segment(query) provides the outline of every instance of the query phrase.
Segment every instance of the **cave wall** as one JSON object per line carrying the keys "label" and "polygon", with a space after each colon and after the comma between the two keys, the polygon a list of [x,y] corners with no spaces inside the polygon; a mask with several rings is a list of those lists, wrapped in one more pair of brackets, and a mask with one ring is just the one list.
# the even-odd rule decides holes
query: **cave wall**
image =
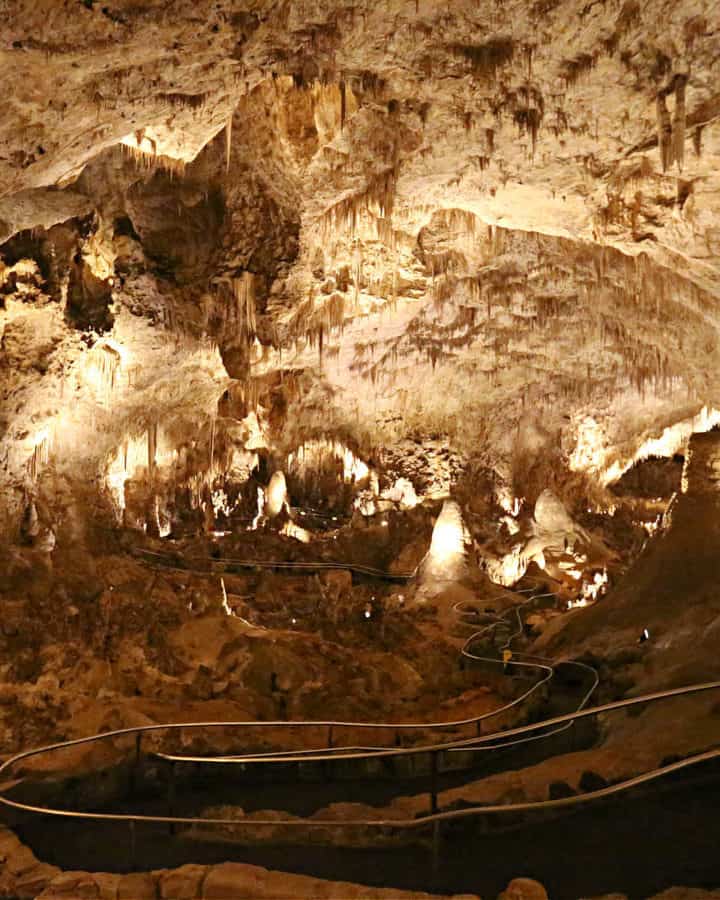
{"label": "cave wall", "polygon": [[[582,479],[605,483],[612,467],[628,467],[646,444],[680,423],[713,421],[717,397],[718,179],[717,11],[711,2],[610,2],[599,4],[506,2],[501,8],[455,0],[441,8],[425,0],[382,4],[315,0],[284,5],[254,0],[239,11],[233,3],[111,4],[16,0],[1,51],[9,113],[0,124],[0,351],[3,376],[0,457],[8,516],[34,492],[42,469],[102,480],[128,441],[137,446],[159,427],[168,453],[212,455],[203,434],[237,435],[237,453],[254,451],[245,421],[253,408],[269,450],[280,458],[304,441],[332,434],[370,457],[410,441],[445,442],[470,467],[496,473],[517,494],[533,499],[545,484],[582,494]],[[417,482],[435,479],[434,455]]]}

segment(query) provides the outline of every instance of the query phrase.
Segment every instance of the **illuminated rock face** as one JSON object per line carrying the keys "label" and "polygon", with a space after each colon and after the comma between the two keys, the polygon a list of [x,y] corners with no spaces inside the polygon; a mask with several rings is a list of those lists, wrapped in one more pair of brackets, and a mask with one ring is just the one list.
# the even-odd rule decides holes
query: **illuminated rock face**
{"label": "illuminated rock face", "polygon": [[272,476],[266,490],[265,507],[265,512],[269,518],[275,518],[287,506],[287,489],[285,476],[282,471],[276,471]]}
{"label": "illuminated rock face", "polygon": [[562,550],[564,544],[574,544],[577,540],[588,539],[582,528],[575,524],[562,503],[552,492],[546,489],[539,497],[535,505],[534,518],[537,539],[541,542],[543,549],[547,547]]}
{"label": "illuminated rock face", "polygon": [[434,525],[431,543],[423,570],[424,576],[444,580],[452,580],[461,577],[466,568],[466,549],[467,538],[460,507],[456,501],[446,500]]}
{"label": "illuminated rock face", "polygon": [[315,440],[376,452],[412,438],[444,440],[459,457],[500,473],[515,495],[533,503],[549,483],[561,493],[575,478],[604,486],[645,454],[676,451],[698,424],[717,423],[720,230],[720,126],[718,122],[716,4],[710,0],[578,6],[575,0],[533,4],[512,0],[502,10],[465,0],[346,4],[331,0],[283,4],[259,0],[240,12],[234,3],[178,0],[171,14],[155,6],[80,4],[72,17],[58,3],[17,0],[5,33],[0,80],[10,104],[0,127],[0,362],[2,373],[0,449],[11,517],[48,467],[92,479],[110,467],[111,496],[125,472],[112,454],[158,427],[194,474],[201,470],[208,490],[235,450],[240,457],[257,449],[243,424],[259,401],[265,412],[263,445],[280,458]]}

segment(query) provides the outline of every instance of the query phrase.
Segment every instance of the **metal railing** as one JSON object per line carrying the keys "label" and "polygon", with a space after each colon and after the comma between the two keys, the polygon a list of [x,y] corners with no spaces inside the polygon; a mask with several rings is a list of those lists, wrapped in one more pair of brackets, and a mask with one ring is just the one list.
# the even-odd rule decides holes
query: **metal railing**
{"label": "metal railing", "polygon": [[[597,673],[589,667],[574,661],[535,659],[524,661],[514,658],[510,664],[514,667],[537,669],[543,677],[517,697],[500,707],[482,714],[461,719],[424,722],[373,722],[346,720],[252,721],[226,723],[227,727],[248,729],[267,728],[296,729],[326,729],[328,746],[300,751],[276,751],[233,757],[222,756],[208,757],[174,756],[170,754],[155,754],[161,757],[176,762],[188,761],[207,762],[253,761],[284,762],[302,757],[305,761],[344,758],[366,758],[388,755],[387,749],[382,747],[335,747],[333,739],[334,732],[339,728],[376,730],[392,730],[397,735],[402,731],[453,730],[464,726],[475,725],[479,735],[483,723],[519,706],[552,679],[555,666],[563,662],[589,670],[593,676],[593,684],[581,701],[580,708],[584,706],[597,684]],[[494,622],[469,637],[461,649],[463,657],[496,665],[507,665],[500,659],[473,654],[469,648],[486,634],[501,625],[509,613],[517,616],[518,630],[508,638],[502,649],[509,648],[512,641],[523,632],[522,610],[542,597],[555,596],[551,594],[539,594],[495,617]],[[105,733],[60,744],[51,745],[13,757],[0,768],[0,772],[14,761],[44,752],[135,732],[131,729]],[[245,561],[247,565],[261,564],[269,566],[284,565],[290,568],[302,568],[323,565],[329,568],[356,568],[350,563],[288,563]],[[185,726],[160,725],[137,729],[140,738],[144,732],[187,727],[221,727],[224,723],[186,723]],[[451,743],[446,745],[437,745],[403,748],[402,753],[423,753],[435,749],[454,749]],[[461,604],[456,604],[454,610],[460,622],[472,613],[460,609]],[[411,572],[402,577],[415,578],[425,558]],[[362,567],[362,571],[380,575],[388,575],[378,570]],[[515,593],[531,593],[535,587],[516,590]],[[485,600],[490,603],[505,595],[499,595]],[[143,551],[155,556],[163,556],[150,551]],[[135,756],[140,754],[139,740]]]}
{"label": "metal railing", "polygon": [[217,565],[248,569],[278,569],[307,571],[344,570],[369,577],[392,582],[406,583],[415,578],[427,555],[427,553],[412,571],[400,572],[395,573],[348,561],[285,561],[254,559],[245,559],[218,557],[183,556],[183,560],[207,564],[210,568],[202,569],[194,569],[189,566],[173,566],[172,564],[178,554],[162,553],[144,548],[135,548],[132,553],[140,558],[147,557],[163,560],[168,563],[167,568],[176,568],[182,571],[193,571],[212,572],[212,566]]}
{"label": "metal railing", "polygon": [[[551,597],[558,598],[554,592],[534,594],[521,604],[512,607],[500,616],[494,616],[494,621],[470,636],[461,650],[463,656],[473,660],[492,663],[502,662],[504,666],[534,667],[549,673],[534,688],[538,688],[546,683],[554,676],[556,667],[561,663],[574,667],[591,675],[591,685],[582,697],[577,710],[584,709],[599,683],[599,677],[597,671],[587,664],[574,660],[553,659],[525,654],[519,659],[516,651],[507,662],[472,653],[470,647],[504,622],[507,615],[514,615],[517,620],[517,630],[509,634],[505,642],[499,649],[501,654],[506,650],[510,650],[513,641],[524,633],[524,624],[521,613],[528,607],[533,606],[540,600]],[[559,727],[545,733],[512,741],[505,741],[492,747],[484,747],[479,749],[496,749],[514,746],[549,737],[567,730],[572,727],[575,720],[571,719]],[[473,625],[467,620],[467,616],[478,615],[474,611],[461,608],[468,606],[468,601],[460,601],[453,608],[457,615],[460,624]],[[513,591],[517,593],[532,593],[533,587]]]}
{"label": "metal railing", "polygon": [[[509,804],[472,805],[462,809],[439,810],[437,775],[442,754],[496,750],[545,738],[569,728],[580,719],[680,696],[720,689],[720,681],[696,684],[587,708],[587,704],[598,683],[597,671],[581,662],[552,660],[515,653],[509,665],[537,669],[543,676],[520,696],[496,710],[455,721],[382,723],[339,720],[295,721],[191,722],[131,727],[57,743],[16,754],[0,765],[0,780],[15,778],[22,762],[59,751],[127,737],[135,738],[133,767],[138,768],[142,755],[142,740],[145,735],[201,729],[321,729],[327,732],[327,746],[313,749],[209,756],[183,755],[154,751],[153,755],[171,764],[173,781],[176,763],[255,766],[346,760],[404,759],[426,754],[430,757],[429,812],[412,818],[370,818],[346,820],[293,818],[277,819],[205,817],[132,813],[91,812],[25,803],[7,796],[17,782],[7,782],[0,790],[0,803],[18,811],[82,820],[128,822],[131,832],[131,847],[134,847],[136,823],[257,827],[321,828],[344,827],[415,829],[432,825],[435,856],[442,822],[468,817],[562,808],[607,797],[682,769],[720,756],[720,750],[707,751],[598,790],[557,799]],[[591,674],[591,686],[584,692],[577,709],[562,715],[484,735],[480,732],[482,723],[520,705],[552,678],[558,664],[574,665]],[[333,738],[338,729],[446,730],[475,724],[477,735],[410,747],[378,747],[334,746]],[[461,652],[464,658],[505,666],[504,660],[473,653],[473,646],[514,615],[518,626],[499,650],[508,649],[524,629],[522,611],[547,595],[537,594],[500,615],[466,639]],[[478,612],[458,603],[454,608],[460,623],[476,628]],[[530,593],[538,588],[526,588],[521,592]]]}
{"label": "metal railing", "polygon": [[[77,819],[185,824],[268,826],[315,827],[338,826],[416,828],[431,822],[469,816],[559,808],[608,796],[689,766],[720,757],[720,747],[657,768],[619,783],[594,791],[558,799],[507,804],[476,805],[457,810],[437,811],[411,819],[357,819],[342,821],[335,819],[260,819],[212,818],[148,815],[136,813],[103,813],[54,808],[23,803],[7,796],[7,786],[0,790],[0,803],[11,808],[24,811]],[[510,738],[528,735],[550,727],[619,710],[720,689],[720,681],[711,681],[660,691],[572,712],[508,730],[416,748],[388,748],[377,751],[373,756],[392,758],[462,749],[490,743],[501,737]],[[20,762],[57,751],[110,739],[183,729],[242,728],[258,724],[253,722],[187,722],[181,723],[147,725],[115,730],[91,736],[53,744],[16,754],[0,765],[0,777],[8,778]],[[275,759],[251,754],[244,756],[220,757],[179,757],[177,761],[191,761],[239,764],[271,764]],[[306,762],[306,756],[302,751],[277,760],[281,762]],[[337,756],[331,753],[315,756],[314,761],[337,760]],[[341,758],[366,759],[368,754],[361,752],[353,752]],[[294,724],[277,722],[263,724],[276,726]]]}

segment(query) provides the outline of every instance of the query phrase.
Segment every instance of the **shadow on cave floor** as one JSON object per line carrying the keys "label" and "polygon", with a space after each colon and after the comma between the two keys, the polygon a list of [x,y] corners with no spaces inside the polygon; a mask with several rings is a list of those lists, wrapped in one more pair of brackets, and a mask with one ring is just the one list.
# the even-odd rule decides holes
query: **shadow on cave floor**
{"label": "shadow on cave floor", "polygon": [[[247,847],[215,839],[210,832],[202,841],[169,836],[166,826],[138,825],[136,867],[142,869],[173,867],[187,862],[206,863],[237,861],[303,874],[380,886],[448,892],[473,892],[485,897],[495,897],[513,877],[526,876],[541,880],[554,900],[571,900],[619,891],[633,898],[647,897],[671,885],[714,886],[720,883],[720,858],[717,853],[716,826],[720,810],[720,793],[717,789],[720,767],[716,761],[685,777],[676,777],[652,788],[551,820],[538,821],[500,833],[481,833],[470,824],[455,825],[443,831],[440,870],[433,879],[427,846],[386,849],[350,849],[313,846],[293,847],[263,846]],[[38,817],[16,829],[41,859],[71,869],[126,871],[131,869],[129,830],[127,824],[78,822],[71,829],[48,818]]]}

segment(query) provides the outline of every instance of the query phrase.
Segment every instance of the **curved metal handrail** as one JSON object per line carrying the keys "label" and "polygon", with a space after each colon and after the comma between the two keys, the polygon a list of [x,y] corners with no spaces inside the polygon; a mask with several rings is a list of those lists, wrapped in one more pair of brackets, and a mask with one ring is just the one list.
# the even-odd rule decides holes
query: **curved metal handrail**
{"label": "curved metal handrail", "polygon": [[[348,722],[335,720],[290,722],[284,720],[276,722],[195,723],[143,726],[115,731],[47,746],[15,755],[0,766],[0,775],[21,760],[56,750],[129,734],[140,736],[148,732],[198,727],[222,727],[226,728],[247,727],[322,727],[330,729],[329,742],[333,728],[345,727],[381,729],[445,729],[479,723],[516,707],[553,677],[555,660],[524,660],[515,660],[512,664],[545,672],[545,676],[518,697],[498,709],[477,716],[451,722],[409,723]],[[171,762],[238,763],[284,764],[295,761],[317,761],[343,759],[363,759],[412,755],[429,752],[435,755],[445,750],[458,750],[493,749],[511,746],[506,740],[514,733],[507,731],[493,735],[504,743],[485,746],[488,742],[478,737],[463,741],[452,741],[419,747],[390,749],[358,747],[324,748],[294,752],[284,751],[268,753],[210,757],[182,756],[160,753],[155,755]],[[461,651],[464,656],[497,664],[503,661],[473,654],[468,649],[474,641],[505,620],[506,613],[484,629],[473,634],[465,643]],[[537,600],[538,594],[508,611],[517,615],[518,630],[509,636],[503,649],[509,647],[513,639],[523,632],[521,609]],[[33,812],[42,812],[46,809],[10,800],[0,792],[0,802]],[[592,671],[594,677],[593,684],[582,700],[579,709],[585,705],[597,684],[597,672],[584,664],[574,663]],[[524,738],[511,743],[521,743],[549,736],[564,728],[555,731]],[[177,822],[182,821],[174,817],[160,817],[158,821]],[[524,588],[515,593],[529,593],[537,588]],[[571,716],[563,727],[571,727],[575,717]],[[147,817],[130,817],[131,821],[145,821]],[[456,604],[453,611],[465,615],[459,609],[460,604]],[[87,814],[104,818],[113,814]],[[415,574],[422,564],[422,560],[415,569]]]}
{"label": "curved metal handrail", "polygon": [[[386,581],[408,582],[415,578],[427,555],[427,553],[412,571],[395,573],[351,562],[325,561],[302,562],[296,561],[276,561],[215,557],[185,556],[184,559],[211,564],[219,564],[241,568],[289,569],[310,571],[321,570],[344,570]],[[173,555],[149,550],[145,548],[136,548],[133,552],[142,556],[150,556],[172,562]],[[180,571],[194,571],[189,567],[176,566]]]}
{"label": "curved metal handrail", "polygon": [[[12,800],[0,790],[0,804],[23,811],[78,819],[179,824],[196,824],[310,827],[341,826],[417,827],[428,823],[475,815],[559,808],[612,795],[686,767],[720,757],[720,749],[714,749],[647,772],[620,783],[592,792],[554,800],[494,805],[477,805],[460,810],[449,810],[411,819],[351,820],[340,822],[336,819],[233,819],[165,816],[119,813],[94,813],[43,807]],[[498,733],[421,748],[395,748],[381,752],[381,756],[401,756],[431,751],[438,752],[478,743],[487,743],[500,737],[526,734],[554,725],[647,703],[719,689],[720,681],[694,684],[652,693],[566,714]],[[229,727],[246,723],[208,722],[140,726],[112,731],[93,736],[55,744],[16,754],[0,765],[0,777],[21,760],[56,750],[113,737],[156,731],[195,727]],[[231,762],[241,762],[243,758],[231,758]],[[353,754],[350,758],[362,757],[362,754]]]}
{"label": "curved metal handrail", "polygon": [[[514,613],[517,619],[518,627],[516,631],[509,635],[504,645],[500,648],[501,652],[510,648],[512,641],[523,633],[522,609],[545,597],[558,597],[553,591],[540,594],[534,594],[527,600],[496,617],[494,621],[469,637],[461,651],[464,656],[477,661],[490,662],[503,662],[490,657],[479,656],[470,652],[471,645],[502,623],[508,613]],[[522,654],[525,660],[518,660],[515,653],[508,664],[522,666],[534,666],[544,669],[550,668],[551,674],[536,685],[537,688],[553,677],[555,668],[560,663],[574,666],[590,673],[592,684],[583,696],[578,707],[579,711],[586,706],[599,683],[599,675],[593,667],[575,660],[554,660],[547,658]],[[574,723],[574,719],[546,733],[511,741],[504,741],[491,747],[476,748],[481,750],[505,748],[547,738],[571,728]],[[468,625],[467,616],[474,614],[470,611],[460,610],[461,606],[467,605],[467,601],[461,601],[452,608],[466,618],[460,623]],[[529,593],[535,588],[525,588],[515,593]]]}
{"label": "curved metal handrail", "polygon": [[[418,723],[414,722],[403,722],[389,723],[346,721],[314,720],[289,721],[283,720],[277,722],[257,721],[235,724],[242,724],[247,727],[262,727],[353,728],[404,731],[452,728],[481,723],[486,720],[500,715],[519,705],[553,677],[551,668],[546,677],[509,703],[492,711],[464,719],[447,721]],[[326,562],[312,563],[239,561],[235,560],[209,559],[210,562],[226,562],[230,564],[255,565],[268,567],[348,569],[387,578],[397,577],[410,580],[416,576],[428,556],[428,550],[412,572],[396,576],[391,573],[367,567],[358,567],[351,563]],[[540,669],[547,672],[549,667],[545,664],[531,664],[518,661],[516,665]],[[162,558],[166,555],[142,549],[141,552]],[[502,663],[501,659],[485,658],[489,662],[495,664]],[[513,593],[527,593],[535,588],[523,588]],[[503,595],[488,598],[489,603]],[[460,653],[466,655],[465,646]],[[471,636],[466,645],[476,636]],[[266,755],[259,754],[258,759]],[[456,604],[454,610],[460,605]]]}
{"label": "curved metal handrail", "polygon": [[[541,670],[545,673],[544,677],[507,704],[477,716],[461,720],[418,723],[398,722],[394,723],[360,722],[333,722],[304,720],[296,722],[283,721],[286,726],[303,727],[338,728],[342,727],[378,730],[443,730],[469,725],[479,725],[490,718],[494,718],[518,706],[553,678],[554,671],[551,659],[537,662],[525,662],[517,660],[513,665]],[[381,754],[385,748],[377,747],[350,748],[346,747],[327,747],[300,751],[272,751],[265,753],[247,754],[237,757],[238,761],[247,762],[288,762],[288,754],[314,760],[346,758],[345,751],[353,749],[362,752],[368,758]],[[236,756],[194,757],[157,753],[156,756],[172,762],[192,761],[197,762],[224,762],[234,760]],[[475,638],[474,634],[466,642],[461,652],[464,656],[498,665],[504,662],[495,658],[474,656],[465,650]],[[595,678],[592,688],[583,699],[580,709],[586,703],[598,683],[597,672],[581,663],[572,663],[591,670]],[[426,752],[429,748],[424,745],[420,747],[409,748],[414,752]],[[277,723],[256,722],[256,726],[274,727]],[[510,637],[508,643],[523,630],[519,614],[520,631]],[[512,607],[511,613],[521,607]],[[526,592],[532,588],[516,592]],[[493,596],[488,602],[498,598]],[[494,622],[489,628],[496,627]],[[528,603],[538,598],[533,597]]]}

